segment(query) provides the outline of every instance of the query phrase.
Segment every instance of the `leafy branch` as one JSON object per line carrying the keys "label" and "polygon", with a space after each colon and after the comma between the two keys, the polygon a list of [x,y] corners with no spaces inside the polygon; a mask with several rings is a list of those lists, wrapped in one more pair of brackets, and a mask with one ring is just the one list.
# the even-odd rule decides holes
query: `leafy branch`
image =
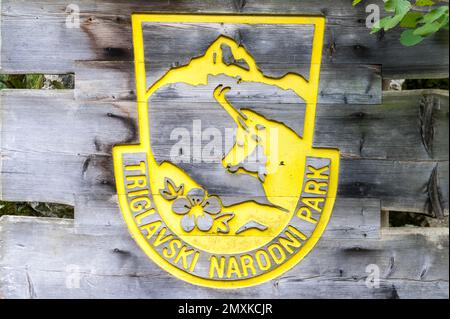
{"label": "leafy branch", "polygon": [[[436,2],[443,2],[445,1],[419,0],[415,0],[414,7],[409,0],[384,0],[384,8],[386,12],[392,13],[392,15],[387,16],[378,21],[372,29],[371,34],[376,33],[382,30],[387,31],[398,26],[406,28],[401,35],[400,42],[405,46],[413,46],[421,42],[426,38],[434,34],[441,29],[448,29],[449,25],[449,9],[448,4],[431,8],[436,6]],[[356,6],[364,0],[353,0],[353,6]],[[428,9],[428,12],[424,13],[416,9]]]}

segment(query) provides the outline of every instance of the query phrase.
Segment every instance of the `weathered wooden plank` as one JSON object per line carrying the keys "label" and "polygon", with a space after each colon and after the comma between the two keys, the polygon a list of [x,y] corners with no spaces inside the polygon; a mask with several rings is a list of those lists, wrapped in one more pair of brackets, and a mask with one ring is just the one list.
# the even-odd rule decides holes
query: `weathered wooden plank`
{"label": "weathered wooden plank", "polygon": [[[267,297],[310,298],[314,297],[371,298],[448,298],[448,229],[405,229],[384,231],[379,240],[380,209],[403,210],[439,215],[448,214],[448,95],[440,92],[387,93],[381,106],[362,105],[380,102],[380,64],[385,71],[384,77],[448,76],[448,32],[443,31],[415,48],[404,49],[398,42],[398,31],[371,37],[364,25],[363,7],[350,11],[350,2],[342,0],[317,4],[313,0],[280,2],[272,0],[243,2],[229,1],[185,1],[175,4],[152,1],[104,1],[80,0],[81,28],[66,28],[66,4],[59,1],[28,1],[7,0],[0,4],[0,54],[0,69],[10,72],[68,72],[73,70],[82,75],[75,92],[0,92],[0,198],[21,201],[33,200],[61,202],[76,205],[76,221],[17,218],[0,218],[0,296],[25,298],[62,297],[186,297]],[[319,245],[305,260],[284,276],[256,288],[227,292],[191,286],[175,279],[155,266],[137,247],[127,232],[118,211],[111,155],[112,145],[134,143],[138,140],[131,51],[130,14],[135,11],[161,10],[169,12],[184,11],[260,12],[321,13],[328,17],[315,145],[337,147],[342,153],[339,191],[333,217]],[[258,27],[206,25],[165,26],[146,28],[146,49],[159,59],[150,59],[151,81],[173,63],[181,63],[203,48],[205,41],[195,41],[198,27],[214,38],[223,33],[255,49],[258,41],[267,41],[266,51],[251,50],[264,72],[277,76],[291,70],[307,73],[306,64],[293,62],[308,60],[310,38],[289,25],[283,31],[266,25]],[[169,133],[184,120],[203,116],[217,119],[220,127],[227,127],[223,117],[216,115],[207,100],[199,99],[197,94],[172,88],[173,92],[153,95],[155,108],[162,101],[158,120],[151,123]],[[258,111],[279,119],[301,133],[303,113],[302,104],[268,90],[258,96]],[[211,190],[219,195],[244,196],[222,179],[218,179],[214,167],[202,166],[204,178],[213,181]],[[379,289],[370,289],[365,285],[366,267],[372,263],[380,267],[382,281]],[[171,146],[166,136],[151,136],[158,160],[166,160]],[[196,44],[181,54],[183,42],[165,35],[170,29],[170,34],[179,33],[184,40]],[[279,33],[293,32],[289,39],[298,44],[291,49]],[[161,56],[157,50],[163,42],[167,53]],[[246,99],[234,95],[234,104],[244,103]],[[189,172],[198,170],[195,166],[184,168]],[[182,112],[189,108],[189,118]],[[337,6],[333,13],[328,9]]]}
{"label": "weathered wooden plank", "polygon": [[0,71],[2,68],[2,60],[1,62],[2,56],[2,42],[3,44],[2,35],[2,4],[2,0],[0,0]]}
{"label": "weathered wooden plank", "polygon": [[289,72],[301,74],[307,79],[309,78],[309,65],[311,58],[314,30],[314,25],[283,24],[285,25],[255,24],[236,24],[210,23],[162,23],[144,22],[142,28],[146,67],[148,72],[147,76],[149,86],[175,65],[187,65],[191,59],[203,55],[212,43],[221,36],[226,36],[244,47],[256,62],[260,70],[269,77],[280,77]]}
{"label": "weathered wooden plank", "polygon": [[[17,200],[52,201],[73,204],[77,194],[92,193],[108,197],[116,193],[110,154],[113,145],[136,142],[135,104],[131,102],[103,103],[83,102],[79,105],[71,99],[70,92],[20,92],[3,91],[1,95],[2,143],[2,197],[6,200]],[[342,160],[338,195],[346,197],[370,198],[381,199],[383,209],[411,211],[428,213],[430,205],[430,198],[435,198],[431,189],[437,189],[439,196],[433,202],[441,207],[444,212],[448,213],[448,145],[443,135],[448,128],[448,97],[436,97],[434,130],[437,138],[433,142],[432,159],[423,145],[418,120],[419,106],[414,110],[409,103],[399,103],[399,110],[395,109],[396,101],[402,101],[401,95],[386,95],[386,107],[361,106],[357,109],[347,106],[319,107],[320,113],[317,119],[316,146],[335,146],[341,150]],[[223,194],[223,184],[212,185],[214,193]],[[408,99],[415,101],[425,93],[420,92],[415,95],[408,92]],[[206,175],[215,173],[202,167]],[[437,178],[432,177],[437,166]],[[241,195],[234,189],[235,193],[227,195]]]}
{"label": "weathered wooden plank", "polygon": [[[440,95],[425,91],[385,93],[382,105],[377,106],[349,105],[318,105],[317,110],[314,144],[318,147],[337,147],[343,153],[343,157],[355,158],[387,159],[413,161],[433,161],[448,160],[448,94],[442,90]],[[193,121],[200,120],[203,131],[209,127],[226,128],[234,128],[233,123],[220,108],[216,108],[214,103],[199,103],[174,93],[175,87],[171,87],[162,98],[151,99],[150,116],[152,120],[151,127],[155,155],[161,160],[170,160],[171,148],[174,144],[170,137],[173,131],[182,126],[193,133]],[[264,95],[263,90],[254,92],[259,103],[252,103],[253,98],[246,98],[247,91],[229,95],[230,100],[238,107],[246,108],[250,106],[261,114],[284,123],[302,136],[305,105],[300,104],[282,103],[292,97],[284,95],[282,99],[274,95]],[[426,121],[420,114],[421,107],[430,110],[427,115],[432,121]],[[190,93],[193,97],[204,89],[190,87]],[[262,100],[258,95],[263,95]]]}
{"label": "weathered wooden plank", "polygon": [[[350,157],[356,157],[399,160],[419,160],[423,161],[432,160],[448,160],[449,139],[448,134],[448,92],[440,90],[415,90],[411,91],[388,91],[383,93],[383,105],[355,108],[349,105],[343,105],[335,108],[318,106],[318,111],[314,144],[320,146],[333,146],[327,142],[328,137],[334,136],[341,151]],[[425,117],[421,112],[421,107],[429,111]]]}
{"label": "weathered wooden plank", "polygon": [[[290,0],[281,2],[276,0],[254,1],[246,1],[241,9],[237,9],[234,1],[185,1],[176,3],[155,1],[95,1],[83,0],[76,2],[80,10],[80,28],[67,28],[65,23],[68,15],[66,11],[67,3],[63,1],[36,0],[24,2],[15,0],[4,0],[2,28],[3,49],[2,56],[2,68],[4,72],[30,72],[61,73],[74,72],[74,60],[132,60],[130,18],[132,12],[158,11],[169,12],[205,12],[299,14],[324,14],[327,18],[327,28],[324,51],[324,64],[344,63],[371,64],[379,64],[383,66],[383,77],[448,77],[448,31],[441,32],[419,45],[412,48],[405,48],[399,42],[399,31],[395,30],[382,35],[370,35],[365,25],[366,14],[363,5],[353,9],[350,2],[345,0],[309,1],[298,1]],[[374,2],[382,6],[382,1],[378,0]]]}
{"label": "weathered wooden plank", "polygon": [[[411,161],[448,161],[448,93],[444,91],[423,91],[385,92],[382,106],[318,105],[314,146],[320,147],[338,147],[343,157],[359,159],[363,158]],[[67,153],[85,155],[108,155],[113,144],[137,142],[136,129],[136,104],[132,102],[118,102],[98,103],[90,101],[75,102],[71,91],[20,91],[3,90],[0,96],[2,100],[2,118],[5,125],[2,136],[6,150],[11,148],[8,143],[36,152]],[[292,124],[293,130],[301,126],[302,110],[295,105],[286,105],[262,104],[261,111],[270,114],[278,113],[281,120]],[[433,127],[422,128],[420,124],[420,105],[425,96],[433,101],[427,105],[432,109],[432,121],[428,121]],[[212,111],[200,105],[186,104],[186,110],[200,117],[202,113]],[[430,154],[426,149],[421,131],[431,130],[435,132],[429,146]],[[161,121],[173,116],[182,111],[178,104],[167,110],[167,115],[161,114]],[[299,124],[289,121],[295,111]]]}
{"label": "weathered wooden plank", "polygon": [[[143,28],[145,63],[147,71],[147,85],[151,85],[160,78],[174,66],[180,66],[188,64],[192,58],[203,55],[211,44],[220,36],[225,36],[244,46],[247,52],[251,55],[258,67],[268,77],[280,77],[292,72],[300,74],[309,80],[309,75],[314,29],[311,25],[261,25],[229,24],[225,25],[218,23],[144,23]],[[335,64],[327,67],[325,71],[321,71],[321,80],[319,90],[319,103],[381,104],[381,71],[379,66],[370,66],[351,64]],[[259,99],[254,99],[257,95],[262,101],[273,95],[279,97],[279,101],[296,103],[298,97],[289,99],[283,94],[266,86],[258,94],[252,95],[257,85],[253,84],[252,89],[240,94],[252,97],[252,102]],[[203,101],[206,94],[200,94],[195,90],[182,90],[183,86],[174,85],[170,89],[170,96],[184,97],[196,102]],[[168,94],[163,92],[163,97],[167,98]],[[154,98],[159,98],[157,93]]]}
{"label": "weathered wooden plank", "polygon": [[[365,199],[337,198],[335,203],[331,219],[323,236],[325,238],[359,238],[363,239],[380,237],[380,200]],[[121,214],[116,196],[97,196],[90,194],[76,195],[75,206],[75,224],[80,232],[89,231],[94,226],[121,226],[125,223]]]}
{"label": "weathered wooden plank", "polygon": [[[173,290],[146,288],[150,287],[165,287],[169,279],[165,277],[161,279],[151,274],[147,276],[118,276],[98,275],[94,273],[82,274],[80,288],[72,288],[68,289],[63,286],[66,281],[73,281],[70,276],[74,274],[72,268],[68,267],[67,271],[60,271],[9,269],[4,274],[9,277],[4,282],[5,287],[4,298],[19,299],[98,299],[186,299],[186,295],[191,299],[255,299],[322,299],[326,298],[333,299],[447,299],[449,286],[447,281],[418,282],[414,280],[380,280],[380,289],[367,289],[364,283],[364,279],[333,280],[312,278],[299,280],[295,278],[291,278],[262,286],[258,289],[245,289],[229,291],[207,289],[199,288],[194,286],[184,287],[177,283],[174,279],[170,281],[170,286]],[[73,277],[78,279],[76,271]]]}
{"label": "weathered wooden plank", "polygon": [[[83,156],[40,153],[2,151],[3,163],[1,176],[2,190],[2,199],[12,201],[44,201],[74,204],[74,195],[87,192],[93,193],[104,196],[110,196],[116,193],[112,168],[112,159],[108,156]],[[381,199],[383,209],[391,210],[429,213],[430,194],[427,188],[436,164],[432,162],[403,162],[380,160],[361,160],[343,159],[341,169],[340,180],[338,188],[338,196],[348,197]],[[438,188],[441,194],[440,203],[444,214],[448,214],[448,162],[444,162],[438,165]],[[223,194],[223,185],[212,185],[210,191],[218,195],[241,196],[248,196],[249,194],[230,189],[231,193]]]}
{"label": "weathered wooden plank", "polygon": [[[318,102],[324,104],[382,104],[381,79],[381,70],[379,66],[375,65],[333,64],[322,67],[319,91]],[[123,100],[127,101],[136,100],[134,76],[134,67],[131,62],[115,61],[78,61],[75,66],[76,82],[75,96],[77,100],[107,101],[114,102]],[[158,62],[150,65],[148,72],[149,84],[158,77],[152,74],[163,75],[166,65],[159,66]],[[203,101],[197,96],[193,96],[190,92],[171,88],[171,94],[191,102]],[[292,71],[285,65],[265,65],[269,70],[276,70],[283,75]],[[263,101],[270,92],[263,94],[257,95],[258,101]],[[286,99],[284,103],[295,103]],[[167,93],[163,96],[167,99]]]}
{"label": "weathered wooden plank", "polygon": [[[439,163],[387,161],[379,160],[345,160],[341,162],[341,168],[340,179],[338,189],[338,196],[347,196],[350,194],[364,198],[380,198],[382,208],[386,210],[399,211],[416,212],[434,215],[433,214],[429,205],[433,202],[430,190],[431,185],[436,186],[440,191],[440,198],[437,204],[447,216],[448,212],[448,174],[449,168],[448,161]],[[438,180],[433,180],[433,171],[437,167]]]}
{"label": "weathered wooden plank", "polygon": [[[0,221],[0,294],[7,298],[111,298],[185,298],[186,294],[193,298],[356,298],[448,298],[448,229],[423,229],[413,228],[384,230],[381,240],[331,240],[322,239],[314,250],[300,263],[280,278],[255,287],[235,290],[219,290],[197,287],[176,279],[154,265],[138,248],[124,228],[108,227],[96,227],[96,232],[88,235],[75,232],[72,221],[62,220],[9,217],[3,217]],[[380,288],[368,288],[364,282],[369,274],[366,270],[368,265],[377,265],[380,271]]]}

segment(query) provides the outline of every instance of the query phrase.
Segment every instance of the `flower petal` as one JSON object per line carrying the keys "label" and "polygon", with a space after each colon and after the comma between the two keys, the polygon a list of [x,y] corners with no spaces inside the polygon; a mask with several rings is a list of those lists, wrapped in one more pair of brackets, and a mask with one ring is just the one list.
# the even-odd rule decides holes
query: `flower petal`
{"label": "flower petal", "polygon": [[197,188],[193,188],[188,192],[187,197],[190,201],[192,205],[192,206],[199,205],[204,202],[205,196],[205,192],[203,189]]}
{"label": "flower petal", "polygon": [[213,219],[210,215],[206,214],[203,215],[198,217],[197,216],[196,224],[197,222],[197,226],[201,231],[206,232],[210,230],[212,228],[213,224]]}
{"label": "flower petal", "polygon": [[205,201],[203,210],[207,213],[213,215],[215,215],[221,212],[222,206],[221,200],[216,196],[211,196]]}
{"label": "flower petal", "polygon": [[189,212],[191,208],[191,204],[190,203],[187,199],[183,198],[177,198],[172,204],[172,211],[177,214],[182,215],[183,215]]}
{"label": "flower petal", "polygon": [[193,216],[185,215],[181,220],[181,225],[182,229],[186,232],[191,232],[195,227],[195,220]]}

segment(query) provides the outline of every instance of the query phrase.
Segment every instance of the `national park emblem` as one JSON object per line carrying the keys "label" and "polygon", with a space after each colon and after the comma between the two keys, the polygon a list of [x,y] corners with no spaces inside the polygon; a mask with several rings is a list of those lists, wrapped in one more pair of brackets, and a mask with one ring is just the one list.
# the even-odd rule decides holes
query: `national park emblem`
{"label": "national park emblem", "polygon": [[315,148],[313,142],[325,22],[324,17],[278,16],[258,15],[134,14],[132,18],[139,144],[115,146],[113,150],[115,177],[121,211],[132,236],[152,261],[171,274],[190,283],[215,288],[234,288],[252,286],[278,277],[293,267],[311,251],[323,233],[331,216],[337,189],[339,166],[339,151],[335,149]]}

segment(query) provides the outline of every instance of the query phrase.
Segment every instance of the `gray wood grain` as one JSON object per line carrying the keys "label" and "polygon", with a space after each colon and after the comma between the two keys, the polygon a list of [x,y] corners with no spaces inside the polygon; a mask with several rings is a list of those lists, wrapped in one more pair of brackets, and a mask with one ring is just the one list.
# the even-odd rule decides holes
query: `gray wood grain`
{"label": "gray wood grain", "polygon": [[309,66],[311,57],[314,29],[313,25],[303,25],[287,24],[283,25],[257,24],[253,25],[245,24],[199,23],[161,23],[145,22],[143,26],[143,40],[148,81],[149,86],[168,71],[172,66],[187,65],[192,58],[203,55],[211,44],[220,36],[226,36],[244,47],[258,64],[258,68],[266,75],[272,77],[280,77],[289,72],[301,74],[305,79],[309,79]]}
{"label": "gray wood grain", "polygon": [[[355,238],[359,238],[363,239],[380,237],[380,201],[373,199],[359,199],[345,198],[341,197],[336,199],[331,219],[323,236],[325,238],[350,239]],[[75,206],[75,225],[80,232],[95,232],[94,226],[123,226],[125,223],[121,214],[116,196],[103,196],[88,194],[76,195]]]}
{"label": "gray wood grain", "polygon": [[[410,161],[448,161],[448,93],[444,91],[426,91],[391,92],[385,93],[382,106],[318,105],[314,146],[320,147],[338,147],[344,158],[362,158]],[[34,151],[87,155],[108,155],[113,144],[138,142],[134,129],[136,124],[136,103],[130,101],[100,103],[91,101],[73,101],[73,91],[47,91],[3,90],[0,94],[2,101],[1,109],[3,122],[7,125],[2,135],[5,149],[9,148],[8,141]],[[433,125],[434,137],[431,141],[433,146],[431,156],[425,149],[422,138],[419,118],[420,102],[425,95],[434,98],[433,113]],[[261,110],[269,115],[280,113],[281,119],[289,122],[293,110],[298,110],[295,105],[288,105],[261,104]],[[190,108],[192,113],[204,111],[199,105],[187,104],[185,108]],[[165,117],[173,116],[177,106],[174,106]],[[302,118],[301,111],[295,117]],[[24,131],[22,127],[30,127]]]}
{"label": "gray wood grain", "polygon": [[[81,0],[77,2],[81,12],[80,28],[66,28],[67,3],[61,0],[0,0],[0,71],[15,73],[76,73],[76,90],[55,92],[27,91],[1,91],[0,96],[0,199],[15,201],[40,201],[66,203],[75,206],[75,221],[4,216],[0,220],[0,298],[187,298],[337,298],[448,298],[448,228],[414,228],[380,229],[380,210],[412,211],[441,217],[448,214],[448,94],[440,91],[422,91],[381,94],[381,77],[390,78],[448,77],[448,31],[442,31],[411,49],[399,44],[399,30],[371,36],[365,25],[364,5],[353,9],[348,0],[284,0],[243,1],[189,0],[180,2]],[[227,291],[201,288],[182,282],[155,266],[131,239],[118,209],[111,155],[113,145],[138,143],[130,20],[131,13],[144,11],[303,14],[323,14],[327,19],[314,146],[337,147],[342,152],[338,196],[331,221],[317,247],[299,264],[280,278],[253,288]],[[248,47],[264,72],[276,76],[293,70],[306,75],[311,42],[308,28],[234,25],[175,25],[145,26],[144,34],[151,82],[171,66],[181,64],[204,49],[210,39],[223,33]],[[189,110],[189,117],[214,117],[209,102],[181,89],[155,96],[155,101],[166,101],[153,127],[167,132],[187,119],[182,110]],[[301,133],[303,113],[301,103],[268,90],[258,96],[258,112],[277,118]],[[380,288],[371,289],[366,286],[366,266],[376,264],[381,270]],[[152,136],[157,159],[164,160],[169,146],[166,135]],[[229,196],[245,195],[223,182],[212,184],[213,192]],[[215,170],[203,167],[207,180],[218,181]],[[234,97],[233,103],[242,104],[246,100]],[[218,122],[224,124],[222,117],[215,116]]]}
{"label": "gray wood grain", "polygon": [[[77,2],[81,12],[81,28],[69,29],[65,27],[67,2],[61,0],[53,1],[48,0],[32,1],[4,0],[2,12],[2,37],[3,45],[1,69],[5,72],[29,72],[62,73],[74,71],[74,60],[110,60],[131,61],[132,51],[130,23],[131,12],[197,12],[257,13],[290,14],[318,14],[327,16],[327,27],[323,57],[325,64],[345,63],[360,64],[379,64],[383,66],[383,77],[403,78],[444,77],[448,77],[448,31],[443,31],[412,48],[405,48],[399,43],[400,30],[394,30],[385,34],[370,35],[365,25],[366,14],[364,5],[352,9],[350,2],[345,0],[330,0],[318,2],[313,0],[302,1],[288,0],[282,2],[276,0],[246,1],[244,6],[238,10],[233,0],[221,1],[214,0],[202,1],[165,2],[157,1],[103,1],[81,0]],[[382,1],[378,0],[374,3],[382,5]]]}
{"label": "gray wood grain", "polygon": [[[219,290],[196,287],[176,279],[159,268],[145,256],[130,237],[125,228],[107,227],[97,227],[89,234],[74,231],[73,221],[19,217],[3,217],[0,221],[0,294],[7,298],[186,298],[283,298],[448,298],[448,229],[439,228],[431,229],[407,228],[384,230],[381,240],[372,239],[334,240],[321,239],[317,247],[295,267],[279,278],[255,287],[235,290]],[[369,265],[377,265],[380,270],[380,288],[367,288],[365,281],[368,275],[365,268]]]}
{"label": "gray wood grain", "polygon": [[[324,104],[381,104],[381,70],[379,65],[330,64],[323,67],[321,73],[318,102]],[[127,101],[136,100],[134,76],[134,67],[131,62],[115,61],[78,61],[75,66],[76,82],[75,96],[77,100],[108,101],[114,102],[123,100]],[[150,84],[166,72],[161,71],[168,65],[157,62],[149,65],[148,78]],[[268,70],[276,70],[279,74],[283,75],[293,70],[283,64],[271,65],[265,64]],[[185,97],[187,101],[199,101],[198,96],[192,97],[188,91],[175,90],[171,93],[179,98]],[[258,95],[259,100],[264,100],[266,96]]]}
{"label": "gray wood grain", "polygon": [[[131,102],[104,103],[90,102],[74,102],[71,92],[1,91],[2,144],[2,166],[1,179],[3,199],[58,202],[74,204],[76,194],[93,193],[104,196],[112,196],[116,192],[112,168],[111,149],[113,145],[137,142],[136,127],[136,105]],[[354,198],[380,198],[382,209],[430,213],[431,186],[435,186],[439,194],[437,203],[448,215],[448,144],[444,135],[448,128],[448,97],[436,95],[436,119],[434,123],[435,136],[432,158],[423,146],[418,119],[419,107],[418,102],[426,92],[406,93],[406,102],[396,102],[404,100],[403,93],[385,95],[386,107],[361,106],[357,108],[348,106],[318,107],[324,113],[318,114],[316,140],[315,145],[336,147],[340,149],[342,158],[338,196]],[[215,193],[222,194],[224,185],[216,185]],[[437,174],[434,179],[433,172],[437,166]],[[206,170],[205,175],[215,172]],[[240,195],[238,192],[227,195]]]}

